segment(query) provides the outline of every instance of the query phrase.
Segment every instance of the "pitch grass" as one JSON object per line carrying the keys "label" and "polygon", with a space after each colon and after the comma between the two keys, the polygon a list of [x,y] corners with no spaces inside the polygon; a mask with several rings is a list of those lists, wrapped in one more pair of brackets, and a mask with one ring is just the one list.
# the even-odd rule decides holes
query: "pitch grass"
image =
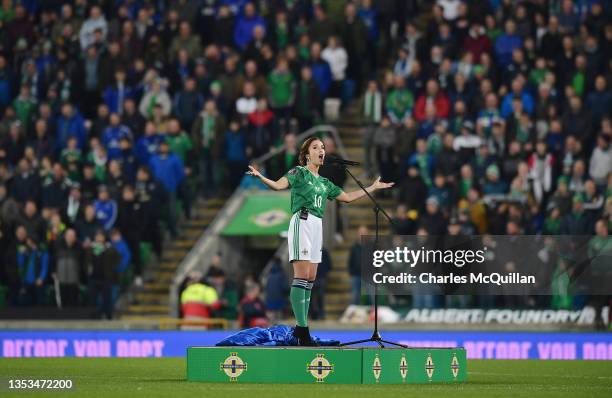
{"label": "pitch grass", "polygon": [[[446,398],[477,397],[527,397],[531,398],[550,397],[612,397],[612,361],[520,361],[468,360],[468,382],[463,384],[397,385],[294,385],[199,383],[185,381],[186,360],[182,358],[21,358],[16,359],[0,359],[0,397],[39,397],[47,395],[66,397],[190,397],[209,397],[218,398],[244,396],[268,398],[274,397],[323,398],[348,397],[352,398],[407,397]],[[57,379],[72,378],[75,388],[71,391],[33,391],[7,392],[7,378],[30,379],[34,378]]]}

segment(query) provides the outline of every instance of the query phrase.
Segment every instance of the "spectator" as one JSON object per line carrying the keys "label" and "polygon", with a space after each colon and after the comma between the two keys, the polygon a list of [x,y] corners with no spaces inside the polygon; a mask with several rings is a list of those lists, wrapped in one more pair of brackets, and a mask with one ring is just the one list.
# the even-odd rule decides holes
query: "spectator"
{"label": "spectator", "polygon": [[126,80],[127,76],[125,70],[121,69],[116,69],[114,76],[115,81],[113,85],[110,85],[105,88],[103,96],[104,102],[108,107],[111,113],[122,115],[124,108],[124,104],[125,100],[133,98],[134,94],[132,87],[128,86]]}
{"label": "spectator", "polygon": [[102,135],[102,141],[107,152],[109,160],[119,158],[121,153],[120,143],[121,139],[125,139],[132,140],[132,133],[127,126],[120,124],[120,115],[116,113],[111,113],[109,120],[110,124],[104,131]]}
{"label": "spectator", "polygon": [[278,321],[283,319],[284,313],[288,303],[287,298],[290,290],[288,285],[287,278],[283,269],[281,259],[276,258],[271,268],[266,280],[265,291],[266,300],[265,305],[268,311],[269,317],[272,322]]}
{"label": "spectator", "polygon": [[239,299],[238,292],[233,281],[226,278],[226,274],[220,267],[222,258],[220,253],[216,253],[211,260],[211,265],[207,274],[207,280],[210,284],[217,292],[219,299],[218,305],[213,309],[212,314],[214,317],[234,320],[238,318],[238,309]]}
{"label": "spectator", "polygon": [[25,227],[28,238],[35,242],[45,242],[46,238],[46,232],[47,226],[45,221],[38,211],[37,204],[33,201],[30,200],[25,202],[22,214],[17,220],[18,224]]}
{"label": "spectator", "polygon": [[590,177],[594,179],[595,183],[602,188],[606,183],[609,175],[612,170],[612,150],[610,147],[610,136],[602,134],[600,134],[597,139],[597,145],[593,150],[590,160],[589,173]]}
{"label": "spectator", "polygon": [[268,79],[269,94],[268,95],[270,106],[275,115],[280,131],[286,132],[289,123],[291,108],[295,101],[295,91],[296,83],[294,77],[289,69],[288,60],[280,56],[276,64],[276,68],[269,74]]}
{"label": "spectator", "polygon": [[438,84],[435,80],[428,80],[426,88],[426,93],[418,97],[415,105],[414,112],[415,119],[419,122],[423,122],[426,116],[425,113],[426,104],[433,103],[435,107],[435,116],[441,118],[448,118],[450,109],[448,99],[444,93],[440,92]]}
{"label": "spectator", "polygon": [[247,166],[247,140],[245,132],[240,127],[239,123],[233,120],[230,124],[229,129],[225,134],[225,156],[229,173],[229,189],[233,190],[239,185],[242,175]]}
{"label": "spectator", "polygon": [[16,306],[22,304],[23,300],[20,294],[22,287],[22,275],[24,256],[28,249],[28,238],[26,228],[22,225],[17,225],[15,229],[15,235],[11,242],[8,246],[8,250],[4,253],[3,262],[3,279],[8,288],[8,301],[9,305]]}
{"label": "spectator", "polygon": [[95,234],[94,239],[90,246],[86,251],[86,261],[90,272],[88,276],[90,297],[89,304],[97,308],[97,315],[102,319],[113,319],[113,303],[112,298],[113,290],[118,283],[118,278],[117,269],[120,263],[120,256],[116,249],[107,240],[104,231],[98,230]]}
{"label": "spectator", "polygon": [[161,210],[166,202],[167,193],[161,183],[152,178],[150,169],[145,166],[141,166],[138,170],[136,176],[135,189],[137,201],[142,210],[142,219],[146,221],[142,224],[143,232],[142,240],[151,243],[158,258],[161,258],[162,252],[162,237],[159,223]]}
{"label": "spectator", "polygon": [[[248,115],[248,150],[250,150],[250,156],[255,158],[263,155],[268,152],[271,145],[273,144],[277,137],[276,131],[274,127],[274,113],[268,109],[268,104],[266,98],[260,98],[257,102],[256,110]],[[286,137],[291,134],[287,134]]]}
{"label": "spectator", "polygon": [[419,222],[420,228],[423,228],[427,231],[428,235],[440,236],[444,234],[446,230],[447,226],[447,222],[444,216],[440,210],[438,199],[432,196],[427,199],[426,204],[426,213],[420,216]]}
{"label": "spectator", "polygon": [[37,200],[40,190],[40,180],[38,175],[37,175],[31,170],[29,162],[25,159],[21,159],[10,187],[10,193],[17,201],[22,203],[28,200]]}
{"label": "spectator", "polygon": [[313,79],[317,85],[322,96],[327,97],[333,79],[332,72],[330,65],[322,56],[321,46],[320,42],[315,42],[311,45],[310,54],[310,64],[312,71]]}
{"label": "spectator", "polygon": [[413,94],[407,89],[405,87],[404,79],[400,76],[395,76],[393,84],[393,90],[389,91],[385,99],[386,113],[394,124],[401,124],[412,114],[414,102]]}
{"label": "spectator", "polygon": [[266,307],[260,297],[261,288],[258,284],[254,283],[247,287],[245,296],[241,300],[239,305],[240,311],[240,326],[244,328],[253,327],[268,327],[268,319],[266,313]]}
{"label": "spectator", "polygon": [[167,141],[162,141],[159,146],[159,150],[158,154],[153,156],[150,161],[150,165],[152,172],[156,179],[160,181],[166,191],[167,199],[166,205],[168,218],[168,226],[173,239],[178,235],[177,224],[177,217],[176,213],[178,188],[185,176],[184,167],[183,163],[177,155],[171,152]]}
{"label": "spectator", "polygon": [[155,125],[152,121],[148,121],[145,126],[144,134],[136,143],[135,153],[138,163],[142,165],[149,165],[151,157],[158,152],[160,144],[166,139],[164,135],[159,133]]}
{"label": "spectator", "polygon": [[349,274],[351,282],[351,304],[358,305],[361,303],[361,292],[362,270],[361,266],[362,252],[362,237],[369,235],[369,231],[367,227],[362,224],[358,229],[357,234],[357,238],[351,248],[349,256],[348,265]]}
{"label": "spectator", "polygon": [[330,95],[337,97],[341,96],[342,83],[346,77],[346,70],[348,66],[348,54],[344,47],[341,46],[336,36],[329,36],[327,46],[321,53],[321,58],[327,62],[330,68],[332,76],[332,82]]}
{"label": "spectator", "polygon": [[253,82],[248,81],[244,83],[243,88],[242,96],[236,101],[236,107],[235,111],[243,119],[256,110],[257,106],[256,90],[255,85]]}
{"label": "spectator", "polygon": [[61,108],[61,114],[57,120],[57,135],[55,139],[56,147],[56,152],[60,152],[65,147],[69,137],[74,136],[77,140],[79,148],[84,149],[87,138],[87,133],[83,119],[79,112],[75,109],[71,103],[64,103]]}
{"label": "spectator", "polygon": [[545,142],[539,141],[536,146],[536,150],[529,159],[530,175],[533,181],[533,188],[536,201],[539,203],[543,202],[544,197],[548,195],[552,187],[552,173],[554,165],[554,159],[551,154],[547,153],[547,148]]}
{"label": "spectator", "polygon": [[81,304],[79,297],[80,293],[80,287],[84,282],[85,278],[84,257],[84,253],[77,239],[76,231],[72,228],[68,228],[64,232],[62,237],[55,242],[54,253],[54,264],[52,277],[59,282],[59,291],[62,307],[73,307]]}
{"label": "spectator", "polygon": [[233,35],[236,46],[241,49],[244,50],[253,37],[253,32],[256,26],[261,26],[265,29],[266,25],[264,20],[258,15],[256,13],[255,7],[253,3],[249,2],[244,5],[244,14],[237,19]]}
{"label": "spectator", "polygon": [[416,214],[413,210],[409,212],[407,205],[401,204],[397,206],[393,220],[392,230],[394,235],[413,235],[416,230],[416,226],[414,221],[414,217],[410,219],[410,216],[414,216]]}
{"label": "spectator", "polygon": [[373,143],[376,149],[376,157],[378,165],[378,169],[381,175],[381,180],[386,181],[394,181],[395,179],[396,162],[395,155],[395,148],[397,141],[396,130],[392,125],[389,117],[385,115],[382,120],[381,124],[374,133]]}
{"label": "spectator", "polygon": [[59,211],[68,196],[69,186],[69,182],[65,177],[64,170],[60,163],[55,163],[52,170],[52,174],[48,175],[42,182],[41,197],[41,203],[43,208],[51,209],[55,211]]}
{"label": "spectator", "polygon": [[313,126],[315,121],[318,117],[321,103],[321,98],[318,86],[316,84],[312,78],[312,70],[308,65],[301,68],[301,79],[297,85],[296,94],[295,115],[297,116],[300,129],[300,131],[304,131]]}
{"label": "spectator", "polygon": [[130,254],[131,262],[133,266],[134,282],[136,286],[142,286],[142,264],[140,254],[140,242],[143,236],[144,229],[141,221],[144,213],[140,204],[136,201],[134,188],[130,185],[125,185],[122,190],[119,206],[118,216],[116,224],[128,248]]}
{"label": "spectator", "polygon": [[84,21],[81,27],[79,35],[81,48],[84,50],[95,44],[96,44],[96,32],[100,33],[102,39],[105,39],[108,32],[108,25],[100,7],[96,5],[90,9],[89,18]]}
{"label": "spectator", "polygon": [[499,36],[495,42],[495,50],[498,62],[499,62],[500,66],[504,67],[510,64],[513,50],[517,48],[521,48],[523,44],[521,38],[516,33],[516,23],[512,19],[508,19],[505,23],[504,29],[504,33]]}
{"label": "spectator", "polygon": [[169,115],[172,108],[172,102],[166,90],[162,86],[162,82],[158,79],[154,79],[149,90],[146,91],[140,102],[139,109],[142,116],[150,120],[154,117],[154,108],[159,105],[162,115],[166,116]]}
{"label": "spectator", "polygon": [[199,115],[191,130],[191,136],[197,153],[199,153],[199,160],[200,174],[202,178],[201,190],[205,198],[213,195],[220,183],[220,177],[221,163],[220,158],[224,144],[226,125],[223,117],[219,113],[215,102],[211,100],[207,100],[202,111]]}
{"label": "spectator", "polygon": [[186,21],[182,21],[179,25],[178,33],[172,41],[169,50],[168,59],[171,61],[175,60],[177,53],[181,50],[185,50],[190,58],[195,58],[201,54],[200,37],[192,34],[191,31],[191,25]]}
{"label": "spectator", "polygon": [[109,231],[114,225],[117,217],[117,204],[115,200],[111,198],[108,191],[108,187],[104,185],[100,185],[99,188],[98,199],[93,203],[95,210],[96,218],[105,231]]}
{"label": "spectator", "polygon": [[192,78],[187,78],[184,83],[184,89],[175,95],[174,102],[174,112],[181,124],[182,128],[187,128],[191,127],[199,111],[202,107],[204,102],[203,98],[196,90],[196,81]]}
{"label": "spectator", "polygon": [[17,263],[19,275],[21,276],[21,285],[25,290],[25,295],[24,299],[26,305],[43,305],[45,300],[44,295],[44,287],[49,270],[49,254],[44,244],[36,241],[28,235],[25,241],[25,245],[17,254]]}
{"label": "spectator", "polygon": [[181,293],[180,297],[182,317],[187,320],[192,320],[201,321],[210,318],[210,311],[219,305],[218,295],[215,289],[202,283],[203,275],[197,271],[192,271],[188,276],[187,281],[187,285]]}

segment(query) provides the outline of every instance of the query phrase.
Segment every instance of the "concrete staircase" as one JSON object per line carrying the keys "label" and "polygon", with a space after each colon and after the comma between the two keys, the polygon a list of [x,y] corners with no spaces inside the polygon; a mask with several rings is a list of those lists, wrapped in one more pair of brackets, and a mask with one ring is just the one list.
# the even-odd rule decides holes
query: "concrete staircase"
{"label": "concrete staircase", "polygon": [[204,231],[212,221],[224,204],[225,199],[212,199],[205,202],[199,200],[194,203],[192,220],[182,220],[179,225],[179,239],[166,243],[161,261],[150,264],[145,274],[144,286],[133,295],[134,300],[122,312],[120,319],[125,320],[141,320],[152,319],[169,316],[170,312],[169,299],[169,289],[176,270],[181,261],[191,249]]}
{"label": "concrete staircase", "polygon": [[[325,298],[325,305],[326,319],[333,320],[338,319],[350,303],[350,277],[348,273],[348,264],[350,248],[358,238],[357,230],[360,225],[366,225],[374,235],[375,221],[371,202],[366,197],[347,205],[342,205],[343,219],[348,219],[348,225],[344,225],[344,240],[342,244],[337,245],[331,252],[333,267],[328,276],[327,290]],[[363,163],[364,155],[363,138],[364,126],[359,116],[359,112],[354,104],[350,104],[343,113],[339,122],[335,123],[349,159]],[[361,167],[350,167],[351,172],[367,186],[373,181],[365,176],[365,170]],[[376,197],[387,212],[392,216],[396,201],[390,199],[383,199]],[[387,221],[380,217],[380,235],[390,234],[390,228]],[[349,175],[344,190],[348,192],[360,189]]]}

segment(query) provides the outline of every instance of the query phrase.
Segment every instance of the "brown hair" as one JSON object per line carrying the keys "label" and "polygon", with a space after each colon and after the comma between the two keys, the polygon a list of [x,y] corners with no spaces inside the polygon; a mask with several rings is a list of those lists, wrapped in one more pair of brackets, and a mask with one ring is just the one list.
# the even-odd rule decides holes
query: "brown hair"
{"label": "brown hair", "polygon": [[315,141],[317,140],[321,141],[319,140],[321,139],[315,136],[310,137],[304,141],[300,149],[298,157],[298,162],[300,166],[304,166],[308,163],[307,162],[306,156],[308,155],[310,145]]}

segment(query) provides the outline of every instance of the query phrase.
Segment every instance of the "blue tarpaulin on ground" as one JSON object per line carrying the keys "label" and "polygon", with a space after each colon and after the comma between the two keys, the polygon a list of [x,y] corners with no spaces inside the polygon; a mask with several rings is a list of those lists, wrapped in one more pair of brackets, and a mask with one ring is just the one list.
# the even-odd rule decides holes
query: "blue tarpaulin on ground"
{"label": "blue tarpaulin on ground", "polygon": [[[276,325],[268,328],[255,327],[243,330],[229,336],[217,343],[216,346],[298,346],[297,338],[293,337],[294,327],[283,325]],[[314,336],[312,337],[320,346],[335,346],[339,345],[339,340],[323,339]]]}

